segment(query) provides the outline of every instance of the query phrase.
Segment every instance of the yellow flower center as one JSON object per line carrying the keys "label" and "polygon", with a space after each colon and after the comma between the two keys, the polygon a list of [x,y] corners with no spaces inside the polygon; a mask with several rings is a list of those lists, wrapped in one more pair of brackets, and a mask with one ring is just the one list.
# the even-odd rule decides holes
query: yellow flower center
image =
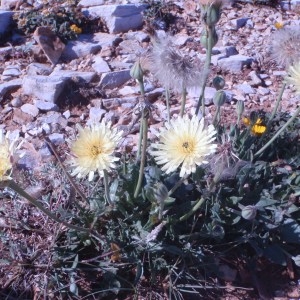
{"label": "yellow flower center", "polygon": [[193,142],[191,142],[185,141],[182,145],[182,147],[183,153],[188,154],[193,153],[195,149],[195,146]]}
{"label": "yellow flower center", "polygon": [[95,158],[99,155],[103,153],[103,147],[100,145],[92,145],[90,149],[90,153],[93,158]]}

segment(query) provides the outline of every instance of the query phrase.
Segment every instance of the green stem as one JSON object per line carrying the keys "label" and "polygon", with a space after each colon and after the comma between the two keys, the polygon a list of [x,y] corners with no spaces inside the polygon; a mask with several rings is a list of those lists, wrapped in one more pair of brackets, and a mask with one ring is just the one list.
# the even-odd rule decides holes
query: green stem
{"label": "green stem", "polygon": [[183,87],[182,92],[182,100],[181,104],[180,117],[183,117],[185,109],[186,99],[187,92],[185,87]]}
{"label": "green stem", "polygon": [[212,122],[215,127],[216,127],[218,122],[219,122],[220,118],[219,119],[220,111],[220,106],[217,106],[217,109],[213,119],[213,122]]}
{"label": "green stem", "polygon": [[269,147],[282,132],[288,127],[299,114],[300,112],[300,105],[298,108],[292,116],[277,132],[261,149],[254,154],[253,158],[257,158],[261,153]]}
{"label": "green stem", "polygon": [[142,183],[144,176],[144,171],[146,156],[147,145],[148,127],[148,116],[146,116],[146,112],[144,108],[142,115],[142,144],[141,159],[140,163],[139,176],[136,188],[134,194],[134,198],[137,198],[141,188]]}
{"label": "green stem", "polygon": [[[142,138],[142,121],[141,124],[139,132],[139,138],[137,152],[136,157],[136,161],[137,163],[140,159],[141,152]],[[140,89],[141,95],[143,98],[143,99],[140,103],[140,105],[144,105],[144,99],[145,93],[144,84],[143,80],[138,80],[139,85]]]}
{"label": "green stem", "polygon": [[[59,218],[49,210],[47,209],[40,203],[34,198],[31,196],[15,182],[13,180],[9,180],[2,183],[13,190],[21,196],[25,198],[32,204],[35,206],[49,217],[56,222],[64,225],[70,229],[83,232],[90,234],[92,233],[92,230],[90,229],[73,225]],[[98,236],[99,238],[99,235],[95,235]]]}
{"label": "green stem", "polygon": [[181,217],[180,217],[179,221],[181,222],[185,220],[186,220],[198,210],[202,205],[205,201],[205,199],[204,198],[200,198],[190,211]]}
{"label": "green stem", "polygon": [[104,175],[103,177],[105,193],[105,198],[109,205],[113,205],[112,201],[111,200],[109,190],[108,175],[107,170],[103,170]]}
{"label": "green stem", "polygon": [[170,122],[170,93],[169,89],[166,89],[165,92],[166,101],[167,109],[167,120],[169,124]]}
{"label": "green stem", "polygon": [[201,84],[201,89],[199,98],[196,109],[196,115],[199,113],[200,107],[202,103],[202,116],[205,117],[205,101],[204,96],[205,88],[209,73],[209,69],[211,62],[212,51],[213,45],[212,47],[213,39],[212,41],[213,33],[213,27],[207,26],[207,47],[206,58],[203,71],[204,72],[203,81]]}
{"label": "green stem", "polygon": [[280,103],[282,99],[283,94],[286,87],[286,83],[285,84],[284,82],[282,86],[279,94],[274,107],[271,115],[268,122],[267,127],[271,124],[271,122],[273,119],[278,109]]}
{"label": "green stem", "polygon": [[138,80],[141,94],[144,98],[145,95],[145,91],[144,84],[143,80]]}

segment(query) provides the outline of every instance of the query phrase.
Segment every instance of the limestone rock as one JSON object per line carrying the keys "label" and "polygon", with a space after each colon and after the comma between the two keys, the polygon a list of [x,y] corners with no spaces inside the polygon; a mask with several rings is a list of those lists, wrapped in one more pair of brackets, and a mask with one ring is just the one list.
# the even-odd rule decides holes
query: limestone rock
{"label": "limestone rock", "polygon": [[27,75],[48,75],[52,72],[52,68],[45,64],[37,63],[31,63],[27,68]]}
{"label": "limestone rock", "polygon": [[104,4],[104,0],[81,0],[78,4],[78,6],[86,7],[97,6],[102,5]]}
{"label": "limestone rock", "polygon": [[234,73],[238,73],[242,70],[244,66],[250,66],[253,60],[252,58],[243,55],[237,54],[239,55],[234,55],[229,57],[218,60],[218,65],[224,70]]}
{"label": "limestone rock", "polygon": [[13,92],[11,91],[16,90],[21,87],[22,83],[22,79],[16,79],[0,84],[0,102],[2,101],[4,97],[8,92]]}
{"label": "limestone rock", "polygon": [[102,75],[99,86],[105,89],[105,88],[112,89],[118,87],[119,87],[131,79],[130,72],[130,70],[120,70],[122,71],[118,71],[107,73],[102,74]]}
{"label": "limestone rock", "polygon": [[10,26],[12,22],[12,20],[13,12],[9,11],[0,11],[0,43],[1,45],[3,41],[4,43],[4,35],[10,30]]}
{"label": "limestone rock", "polygon": [[34,96],[40,100],[51,102],[55,103],[57,99],[61,93],[68,79],[66,77],[56,76],[47,76],[38,75],[34,76],[25,76],[22,83],[23,93],[27,95],[31,95]]}
{"label": "limestone rock", "polygon": [[77,80],[85,83],[89,83],[95,78],[96,74],[95,72],[84,72],[68,70],[61,70],[57,69],[53,71],[49,77],[53,77],[51,76],[57,77],[61,77],[61,78]]}
{"label": "limestone rock", "polygon": [[38,108],[34,105],[27,103],[24,104],[20,107],[21,111],[34,117],[36,117],[37,116],[39,112]]}
{"label": "limestone rock", "polygon": [[54,65],[58,62],[65,47],[65,45],[60,39],[60,38],[55,35],[49,27],[38,27],[35,31],[33,35],[34,38],[37,42],[51,63]]}
{"label": "limestone rock", "polygon": [[90,7],[82,10],[84,14],[90,17],[95,18],[100,17],[104,19],[108,28],[110,33],[119,33],[126,32],[132,30],[139,29],[143,23],[143,19],[142,12],[146,9],[147,5],[143,4],[127,4],[125,5],[106,5]]}
{"label": "limestone rock", "polygon": [[110,69],[108,64],[102,57],[98,56],[96,58],[95,56],[94,63],[92,65],[93,69],[98,73],[105,73],[110,72]]}

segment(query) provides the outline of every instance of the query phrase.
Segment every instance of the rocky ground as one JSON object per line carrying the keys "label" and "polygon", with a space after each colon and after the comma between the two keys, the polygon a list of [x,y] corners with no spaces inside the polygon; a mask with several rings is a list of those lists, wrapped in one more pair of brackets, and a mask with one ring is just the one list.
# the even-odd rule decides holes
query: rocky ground
{"label": "rocky ground", "polygon": [[[142,17],[147,6],[136,1],[122,3],[81,0],[82,10],[88,14],[102,18],[106,24],[107,32],[97,32],[93,34],[79,34],[78,39],[71,41],[51,52],[40,39],[32,34],[22,37],[13,32],[0,47],[0,128],[10,131],[12,139],[18,136],[25,138],[24,147],[28,150],[20,162],[20,167],[27,170],[37,170],[54,158],[44,138],[48,137],[58,149],[62,156],[66,156],[66,142],[76,136],[76,123],[84,125],[104,118],[125,131],[126,138],[122,146],[135,150],[138,130],[139,85],[130,77],[130,69],[139,56],[151,49],[151,22],[156,16]],[[224,122],[229,124],[235,120],[235,103],[239,100],[245,101],[246,113],[260,109],[270,112],[277,97],[285,72],[284,67],[271,60],[269,51],[270,37],[276,30],[275,23],[281,23],[285,26],[300,26],[299,10],[295,6],[291,10],[287,2],[272,7],[268,5],[256,5],[238,1],[225,7],[220,21],[217,26],[219,40],[213,51],[211,74],[206,88],[205,100],[208,119],[212,117],[215,108],[212,100],[216,91],[212,86],[212,78],[216,75],[221,75],[225,78],[227,99],[222,112]],[[169,25],[168,32],[174,44],[183,53],[201,61],[205,60],[205,51],[199,41],[203,25],[200,18],[199,8],[196,1],[171,2],[167,10],[174,17]],[[166,109],[163,84],[157,81],[149,72],[145,77],[146,97],[153,104],[150,131],[161,126],[166,119]],[[0,33],[10,32],[10,18],[16,10],[26,9],[26,3],[21,4],[16,1],[1,1],[4,10],[0,11]],[[290,85],[284,92],[281,110],[293,112],[299,103]],[[186,110],[192,113],[197,103],[199,92],[195,89],[188,91]],[[180,95],[172,91],[171,100],[171,108],[172,116],[178,114],[180,109]],[[283,292],[275,299],[299,299],[299,292],[293,289],[289,292]],[[249,299],[245,295],[240,299]]]}

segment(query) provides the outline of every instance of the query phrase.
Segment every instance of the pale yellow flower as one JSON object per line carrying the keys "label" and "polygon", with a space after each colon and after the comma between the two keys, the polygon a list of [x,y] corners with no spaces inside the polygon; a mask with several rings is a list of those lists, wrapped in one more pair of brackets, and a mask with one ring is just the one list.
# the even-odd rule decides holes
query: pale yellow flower
{"label": "pale yellow flower", "polygon": [[299,93],[300,95],[300,62],[299,62],[294,65],[291,65],[288,70],[288,75],[285,79],[285,81],[289,84],[291,84],[295,86],[298,95]]}
{"label": "pale yellow flower", "polygon": [[216,131],[212,124],[205,128],[203,119],[199,120],[197,116],[193,116],[191,120],[188,116],[184,116],[184,117],[171,120],[170,124],[165,124],[166,128],[162,129],[159,135],[160,141],[156,144],[152,144],[153,150],[149,152],[154,156],[155,160],[158,165],[163,165],[161,169],[168,174],[174,171],[181,166],[180,177],[187,175],[196,171],[196,167],[199,165],[209,163],[205,159],[206,156],[212,154],[216,151],[217,145],[212,143],[215,139]]}
{"label": "pale yellow flower", "polygon": [[12,160],[14,148],[14,142],[10,142],[8,138],[8,132],[5,136],[3,131],[1,128],[0,133],[0,181],[11,179],[10,175],[11,175],[12,164]]}
{"label": "pale yellow flower", "polygon": [[75,157],[71,160],[71,164],[75,167],[71,175],[79,178],[87,176],[89,181],[93,180],[95,172],[98,172],[100,176],[103,176],[103,171],[106,170],[108,171],[112,168],[116,168],[115,162],[119,160],[114,154],[115,149],[122,136],[122,131],[119,132],[115,129],[111,129],[111,123],[105,124],[103,120],[100,124],[93,124],[85,128],[78,126],[79,130],[79,138],[72,144],[71,149]]}
{"label": "pale yellow flower", "polygon": [[70,29],[77,34],[81,34],[82,33],[82,29],[74,24],[70,26]]}

